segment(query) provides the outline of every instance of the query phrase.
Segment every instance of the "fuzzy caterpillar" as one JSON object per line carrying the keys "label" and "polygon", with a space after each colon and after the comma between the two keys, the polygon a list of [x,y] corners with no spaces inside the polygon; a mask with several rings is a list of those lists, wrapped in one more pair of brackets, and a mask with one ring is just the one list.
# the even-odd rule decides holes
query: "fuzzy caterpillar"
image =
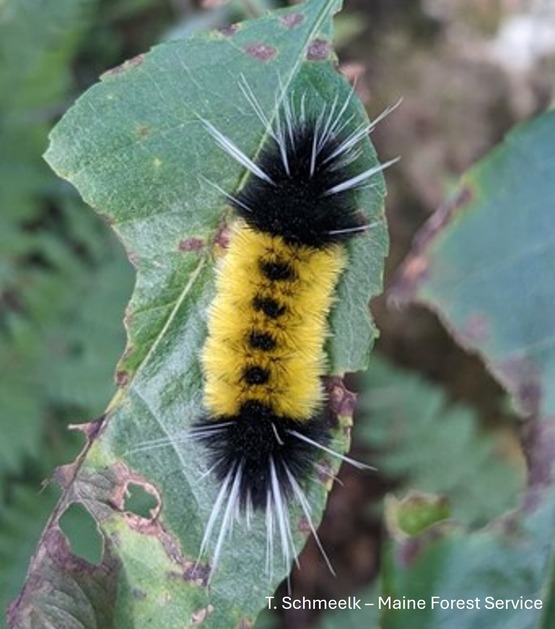
{"label": "fuzzy caterpillar", "polygon": [[348,259],[345,243],[370,226],[360,221],[355,191],[396,159],[361,172],[357,165],[361,152],[360,144],[383,116],[348,133],[344,131],[351,119],[343,119],[350,97],[339,107],[337,98],[316,117],[306,114],[304,94],[296,111],[293,101],[284,101],[273,123],[268,122],[250,88],[243,80],[242,91],[264,125],[268,138],[254,162],[209,122],[203,122],[218,145],[249,172],[245,183],[236,195],[227,194],[213,183],[227,198],[239,217],[232,229],[229,247],[218,271],[215,298],[209,312],[207,340],[202,352],[205,415],[194,425],[191,435],[205,447],[210,471],[221,485],[205,530],[200,555],[208,548],[219,521],[212,563],[212,573],[217,566],[222,547],[234,521],[244,514],[248,525],[254,510],[265,512],[267,531],[267,568],[273,551],[273,538],[277,534],[286,566],[295,554],[287,504],[293,499],[300,505],[328,565],[332,569],[318,539],[302,485],[315,467],[319,449],[361,467],[367,467],[329,449],[330,431],[324,416],[324,397],[320,378],[325,374],[324,342],[329,332],[326,321],[334,300],[334,290]]}

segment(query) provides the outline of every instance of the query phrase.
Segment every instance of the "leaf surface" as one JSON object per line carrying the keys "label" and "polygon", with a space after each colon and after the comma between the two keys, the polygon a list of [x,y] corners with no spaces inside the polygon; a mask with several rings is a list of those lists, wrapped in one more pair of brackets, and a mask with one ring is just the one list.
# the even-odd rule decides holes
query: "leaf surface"
{"label": "leaf surface", "polygon": [[[37,595],[33,585],[38,577],[63,587],[82,581],[66,552],[57,564],[53,559],[51,539],[59,543],[57,520],[71,502],[82,502],[98,521],[105,537],[105,557],[97,569],[106,571],[111,587],[93,574],[82,588],[96,619],[103,627],[192,626],[202,621],[204,627],[220,629],[250,622],[288,570],[276,547],[273,575],[264,574],[267,535],[264,517],[256,515],[251,529],[237,525],[210,586],[206,587],[207,565],[201,562],[195,571],[201,539],[219,488],[205,472],[202,456],[184,436],[187,427],[199,416],[202,406],[202,377],[198,357],[206,336],[206,311],[214,295],[214,267],[232,217],[221,194],[205,181],[209,180],[233,194],[245,176],[243,170],[215,145],[199,118],[208,120],[249,155],[255,155],[267,133],[240,90],[239,79],[243,74],[269,120],[275,116],[278,99],[308,92],[307,105],[317,112],[325,102],[346,100],[351,88],[334,70],[331,43],[331,17],[340,5],[338,1],[312,1],[255,21],[165,44],[109,72],[75,104],[52,133],[47,159],[57,173],[74,184],[87,202],[105,215],[121,239],[137,271],[136,286],[127,311],[128,346],[116,372],[119,388],[103,419],[85,427],[90,443],[80,459],[57,474],[66,491],[45,532],[20,601],[11,611],[14,627],[30,612],[48,614],[66,611],[81,622],[78,609]],[[384,183],[379,175],[371,188],[362,189],[358,198],[369,222],[378,222],[368,236],[357,239],[350,248],[351,265],[341,281],[330,323],[334,335],[328,342],[329,370],[336,375],[365,366],[375,332],[367,313],[366,303],[379,289],[387,243],[383,214]],[[130,485],[141,485],[157,499],[152,519],[127,511],[125,492]],[[316,524],[323,510],[327,488],[315,482],[306,488]],[[292,529],[297,550],[303,545],[308,529],[298,509],[292,509]],[[365,119],[362,106],[353,99],[344,115],[352,115],[351,128]],[[377,164],[369,141],[361,158],[361,168]],[[334,447],[344,450],[348,439],[339,431]],[[348,410],[339,403],[338,412],[348,424]],[[118,597],[106,597],[116,580]]]}

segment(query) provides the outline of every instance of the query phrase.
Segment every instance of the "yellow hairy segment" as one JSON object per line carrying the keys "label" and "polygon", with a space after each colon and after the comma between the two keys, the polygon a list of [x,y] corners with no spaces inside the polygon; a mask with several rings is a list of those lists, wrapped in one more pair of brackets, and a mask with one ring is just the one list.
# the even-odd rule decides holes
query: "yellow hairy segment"
{"label": "yellow hairy segment", "polygon": [[[236,415],[244,402],[257,401],[269,406],[275,414],[302,421],[310,418],[323,400],[320,377],[325,371],[323,347],[327,333],[326,319],[333,301],[333,291],[346,262],[345,252],[342,245],[331,245],[321,250],[298,244],[287,244],[282,237],[252,230],[240,220],[233,229],[229,247],[219,266],[216,284],[217,292],[209,313],[209,333],[202,355],[205,378],[205,406],[214,419]],[[262,347],[253,341],[253,335],[271,342]],[[264,374],[264,382],[252,382],[256,375]],[[249,379],[245,375],[249,369],[257,373]],[[288,276],[275,278],[276,269]]]}

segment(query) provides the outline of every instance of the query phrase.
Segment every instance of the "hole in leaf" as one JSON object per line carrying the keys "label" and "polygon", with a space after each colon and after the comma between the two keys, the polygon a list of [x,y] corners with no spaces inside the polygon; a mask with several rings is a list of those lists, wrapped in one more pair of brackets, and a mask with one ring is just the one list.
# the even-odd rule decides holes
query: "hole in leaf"
{"label": "hole in leaf", "polygon": [[60,518],[59,524],[70,545],[71,551],[75,556],[85,560],[94,565],[98,565],[102,562],[103,548],[103,540],[96,523],[94,519],[82,504],[72,503]]}
{"label": "hole in leaf", "polygon": [[146,519],[151,519],[152,515],[151,510],[156,510],[158,506],[158,502],[156,498],[141,485],[132,483],[128,483],[127,488],[127,495],[124,502],[124,510]]}

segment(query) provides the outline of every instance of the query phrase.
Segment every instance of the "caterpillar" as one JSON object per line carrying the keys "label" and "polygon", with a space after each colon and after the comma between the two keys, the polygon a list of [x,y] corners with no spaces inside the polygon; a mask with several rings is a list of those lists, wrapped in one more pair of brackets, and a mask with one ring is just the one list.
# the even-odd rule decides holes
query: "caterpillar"
{"label": "caterpillar", "polygon": [[240,89],[265,128],[267,139],[253,160],[206,119],[202,121],[217,145],[246,170],[245,182],[235,195],[226,192],[213,182],[209,182],[224,195],[236,214],[227,251],[218,269],[215,296],[208,315],[208,335],[201,356],[204,378],[204,415],[195,423],[191,434],[205,448],[209,472],[219,481],[219,490],[201,541],[200,557],[207,550],[218,522],[220,527],[212,554],[212,573],[218,563],[222,548],[235,520],[244,515],[248,526],[255,511],[264,511],[267,531],[267,570],[273,555],[274,536],[278,537],[284,561],[288,567],[295,552],[289,520],[289,503],[298,502],[329,568],[334,572],[317,536],[303,485],[317,464],[318,453],[322,450],[360,467],[368,467],[330,449],[330,429],[325,418],[325,400],[321,379],[326,371],[324,344],[329,333],[327,318],[334,301],[334,289],[348,262],[347,242],[370,227],[357,207],[356,191],[395,160],[362,171],[357,165],[362,152],[361,143],[386,112],[372,123],[366,122],[347,132],[353,117],[345,116],[353,91],[341,105],[337,97],[316,115],[308,113],[307,100],[312,96],[306,91],[300,99],[283,99],[273,121],[268,120],[247,82],[243,78]]}

